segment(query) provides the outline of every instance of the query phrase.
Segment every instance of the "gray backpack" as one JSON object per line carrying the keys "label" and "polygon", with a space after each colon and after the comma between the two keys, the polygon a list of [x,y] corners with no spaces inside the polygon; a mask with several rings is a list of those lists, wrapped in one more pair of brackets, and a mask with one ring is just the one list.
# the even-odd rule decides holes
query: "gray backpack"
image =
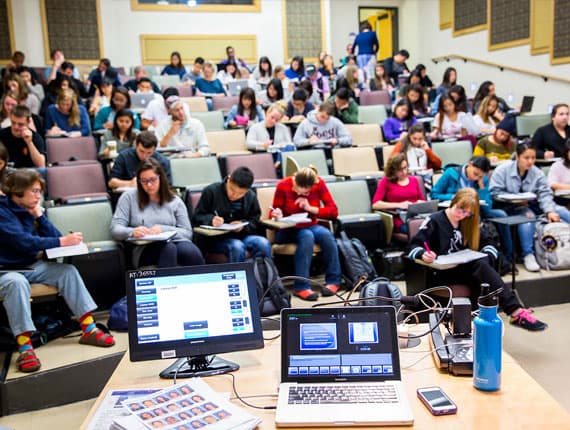
{"label": "gray backpack", "polygon": [[541,268],[549,270],[561,270],[570,269],[570,225],[564,222],[555,222],[549,223],[543,222],[539,222],[536,226],[534,241],[535,253],[536,259]]}

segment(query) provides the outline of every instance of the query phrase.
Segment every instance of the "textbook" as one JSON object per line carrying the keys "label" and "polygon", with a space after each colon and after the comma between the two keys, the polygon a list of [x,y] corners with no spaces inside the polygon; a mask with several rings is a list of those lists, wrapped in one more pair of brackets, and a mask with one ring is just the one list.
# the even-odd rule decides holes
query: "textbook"
{"label": "textbook", "polygon": [[215,392],[200,378],[193,378],[176,385],[171,385],[160,391],[148,395],[126,400],[121,403],[130,416],[114,419],[112,429],[130,430],[162,428],[170,430],[204,428],[211,430],[248,429],[253,429],[262,421],[245,410],[234,405],[221,394]]}

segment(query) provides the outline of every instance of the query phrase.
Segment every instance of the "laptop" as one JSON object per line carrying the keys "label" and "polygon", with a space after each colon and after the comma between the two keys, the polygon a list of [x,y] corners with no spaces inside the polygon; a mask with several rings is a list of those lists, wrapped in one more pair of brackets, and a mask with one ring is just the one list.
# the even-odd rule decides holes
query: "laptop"
{"label": "laptop", "polygon": [[237,81],[229,82],[228,85],[228,92],[233,96],[238,96],[241,90],[248,87],[249,81],[247,80],[235,80]]}
{"label": "laptop", "polygon": [[532,110],[533,105],[534,101],[534,96],[523,96],[520,112],[522,114],[531,112]]}
{"label": "laptop", "polygon": [[408,206],[407,211],[406,218],[409,219],[419,216],[428,215],[432,213],[437,212],[439,208],[438,209],[439,200],[430,200],[423,202],[413,203]]}
{"label": "laptop", "polygon": [[354,306],[338,308],[329,307],[300,309],[283,309],[281,313],[281,379],[275,421],[277,426],[284,427],[387,425],[413,425],[413,415],[401,379],[395,308],[390,306]]}
{"label": "laptop", "polygon": [[143,109],[147,107],[148,103],[149,103],[154,99],[155,95],[155,93],[133,93],[135,94],[131,94],[131,108],[134,109]]}

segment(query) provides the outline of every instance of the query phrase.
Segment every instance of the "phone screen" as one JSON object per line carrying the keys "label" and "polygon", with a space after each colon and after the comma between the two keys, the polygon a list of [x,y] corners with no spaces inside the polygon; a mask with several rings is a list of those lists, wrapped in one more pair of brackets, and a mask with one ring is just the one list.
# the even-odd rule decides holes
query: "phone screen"
{"label": "phone screen", "polygon": [[428,391],[421,391],[421,393],[426,399],[432,407],[449,407],[453,405],[441,390],[432,390]]}
{"label": "phone screen", "polygon": [[417,392],[420,399],[434,415],[441,415],[454,414],[458,411],[456,406],[439,387],[432,387],[428,388],[420,388]]}

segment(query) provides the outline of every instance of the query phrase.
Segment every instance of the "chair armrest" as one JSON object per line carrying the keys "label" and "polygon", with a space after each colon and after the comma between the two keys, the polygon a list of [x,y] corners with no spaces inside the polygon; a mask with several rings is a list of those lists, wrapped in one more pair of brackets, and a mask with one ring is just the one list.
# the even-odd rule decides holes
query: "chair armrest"
{"label": "chair armrest", "polygon": [[335,228],[336,220],[318,218],[317,220],[318,224],[323,226],[327,228],[333,233],[335,233]]}

